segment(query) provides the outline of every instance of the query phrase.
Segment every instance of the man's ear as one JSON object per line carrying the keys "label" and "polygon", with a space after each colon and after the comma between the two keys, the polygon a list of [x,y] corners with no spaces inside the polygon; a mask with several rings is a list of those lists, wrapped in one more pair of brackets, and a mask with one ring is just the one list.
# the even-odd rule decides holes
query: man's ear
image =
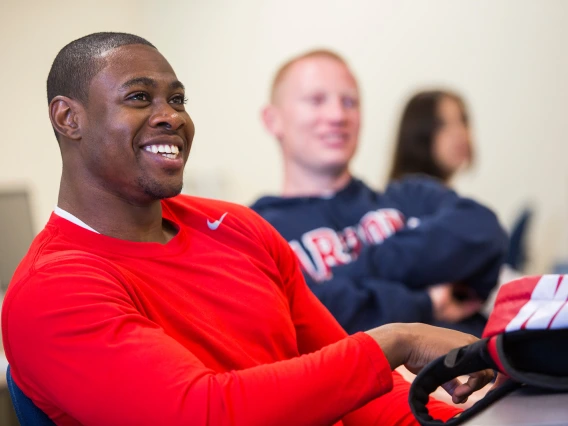
{"label": "man's ear", "polygon": [[55,96],[49,104],[49,114],[52,125],[58,134],[68,139],[75,140],[81,139],[81,133],[80,118],[84,109],[80,103],[72,99],[65,96]]}
{"label": "man's ear", "polygon": [[280,116],[280,112],[276,106],[269,104],[262,109],[261,114],[261,118],[264,125],[268,132],[278,139],[282,132],[282,121]]}

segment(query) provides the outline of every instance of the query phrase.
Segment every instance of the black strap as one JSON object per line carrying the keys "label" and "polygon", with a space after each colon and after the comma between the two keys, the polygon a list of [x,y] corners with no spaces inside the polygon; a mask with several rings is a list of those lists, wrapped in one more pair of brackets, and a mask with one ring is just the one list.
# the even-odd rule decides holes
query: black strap
{"label": "black strap", "polygon": [[452,350],[450,353],[435,360],[422,369],[412,383],[409,394],[409,404],[414,415],[422,426],[434,426],[444,424],[450,426],[457,425],[472,417],[508,393],[520,386],[520,384],[510,380],[498,388],[487,393],[485,397],[466,410],[458,417],[451,419],[446,422],[434,419],[430,416],[426,405],[430,394],[443,384],[457,377],[489,368],[497,369],[487,350],[487,339],[482,339],[473,344]]}

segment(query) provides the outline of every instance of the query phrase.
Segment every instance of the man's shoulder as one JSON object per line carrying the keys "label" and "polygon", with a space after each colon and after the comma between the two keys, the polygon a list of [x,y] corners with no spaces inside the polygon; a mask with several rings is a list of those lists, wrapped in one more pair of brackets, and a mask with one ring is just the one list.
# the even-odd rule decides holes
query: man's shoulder
{"label": "man's shoulder", "polygon": [[290,202],[285,198],[277,196],[263,196],[254,201],[249,207],[270,223],[273,224],[281,219],[287,220],[287,219],[292,217],[287,214],[290,210],[296,210],[297,208],[296,203]]}
{"label": "man's shoulder", "polygon": [[81,265],[89,265],[101,268],[107,268],[111,263],[102,256],[88,250],[82,249],[80,245],[74,245],[68,244],[66,238],[60,236],[57,229],[48,225],[36,237],[32,243],[29,250],[20,263],[13,276],[12,282],[34,275],[37,272],[56,268],[63,269],[67,268],[76,270],[80,269]]}
{"label": "man's shoulder", "polygon": [[384,192],[385,197],[405,204],[409,203],[412,204],[416,202],[422,203],[428,200],[436,199],[447,196],[456,196],[455,192],[438,179],[425,175],[411,175],[401,179],[389,182]]}
{"label": "man's shoulder", "polygon": [[182,194],[175,197],[162,201],[167,209],[174,215],[183,214],[181,215],[190,214],[202,216],[213,220],[217,220],[224,215],[231,215],[233,220],[237,220],[237,222],[245,222],[249,224],[256,224],[264,221],[257,213],[247,206],[232,202],[222,200],[206,198]]}
{"label": "man's shoulder", "polygon": [[[277,210],[285,207],[289,205],[295,203],[290,203],[288,199],[277,195],[264,195],[255,200],[250,206],[251,209],[262,215],[268,211]],[[297,198],[292,198],[291,200],[295,201]]]}
{"label": "man's shoulder", "polygon": [[451,191],[442,181],[434,177],[422,174],[414,174],[388,183],[385,193],[395,192],[423,190],[430,191],[439,191],[446,192]]}
{"label": "man's shoulder", "polygon": [[59,235],[57,228],[48,224],[36,237],[32,243],[29,250],[20,263],[13,275],[4,302],[9,303],[19,294],[25,293],[33,299],[42,298],[37,295],[49,287],[48,282],[54,282],[62,278],[67,279],[71,276],[93,276],[100,273],[116,275],[117,271],[109,260],[96,254],[66,243],[66,239]]}

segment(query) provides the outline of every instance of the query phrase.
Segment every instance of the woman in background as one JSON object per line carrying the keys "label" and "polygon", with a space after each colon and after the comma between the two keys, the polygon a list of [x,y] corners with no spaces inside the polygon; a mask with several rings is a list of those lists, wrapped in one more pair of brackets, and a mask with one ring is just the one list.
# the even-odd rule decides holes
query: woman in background
{"label": "woman in background", "polygon": [[[392,167],[389,176],[389,181],[398,180],[410,175],[423,175],[438,179],[445,185],[450,186],[452,178],[459,172],[471,166],[474,156],[467,111],[463,98],[453,92],[443,90],[420,91],[410,99],[404,108],[399,126]],[[527,230],[533,211],[527,208],[521,211],[511,230],[509,248],[498,284],[509,281],[520,276],[527,260],[526,247]],[[493,305],[493,295],[484,308],[484,312],[488,315]]]}
{"label": "woman in background", "polygon": [[455,174],[472,164],[473,156],[473,151],[466,108],[462,98],[456,94],[448,91],[438,90],[419,92],[411,98],[404,109],[399,127],[394,156],[393,164],[388,180],[396,180],[412,174],[422,174],[436,178],[448,185]]}

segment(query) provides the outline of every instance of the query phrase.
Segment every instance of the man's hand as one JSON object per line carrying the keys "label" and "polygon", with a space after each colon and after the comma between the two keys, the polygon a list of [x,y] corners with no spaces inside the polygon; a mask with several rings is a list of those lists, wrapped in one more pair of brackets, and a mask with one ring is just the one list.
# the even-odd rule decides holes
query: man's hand
{"label": "man's hand", "polygon": [[[410,372],[417,374],[422,368],[435,359],[448,353],[453,349],[472,344],[478,340],[475,336],[452,330],[418,323],[408,324],[402,324],[396,323],[383,326],[367,331],[367,332],[381,347],[392,369],[404,365]],[[442,386],[451,396],[454,403],[465,402],[469,395],[485,386],[494,376],[493,371],[489,369],[470,374],[468,379],[464,384],[457,379],[453,379]]]}
{"label": "man's hand", "polygon": [[436,320],[451,323],[455,323],[467,318],[480,311],[483,303],[480,299],[468,299],[461,301],[455,299],[453,295],[453,286],[450,284],[439,284],[441,285],[432,286],[427,290],[432,303],[434,317]]}

